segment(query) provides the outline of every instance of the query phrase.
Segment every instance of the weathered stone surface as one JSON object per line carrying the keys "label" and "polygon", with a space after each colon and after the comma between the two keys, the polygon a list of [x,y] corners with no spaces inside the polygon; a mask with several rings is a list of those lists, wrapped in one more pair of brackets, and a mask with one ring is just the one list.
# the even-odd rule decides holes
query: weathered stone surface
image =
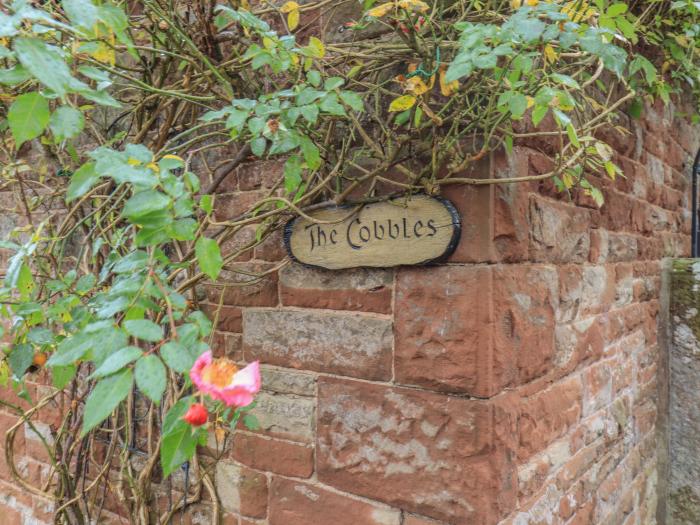
{"label": "weathered stone surface", "polygon": [[238,432],[234,437],[232,455],[236,460],[255,469],[272,472],[286,476],[304,478],[308,478],[314,471],[314,449],[310,446]]}
{"label": "weathered stone surface", "polygon": [[441,390],[466,393],[482,396],[494,393],[490,382],[491,350],[491,271],[490,267],[447,266],[433,269],[428,273],[419,269],[401,269],[398,274],[396,295],[395,358],[396,380],[401,383],[419,385]]}
{"label": "weathered stone surface", "polygon": [[260,432],[270,435],[301,442],[309,442],[313,441],[315,405],[314,399],[290,395],[278,394],[263,391],[258,394],[255,408],[250,412],[257,417],[260,427]]}
{"label": "weathered stone surface", "polygon": [[273,478],[271,490],[271,501],[269,521],[270,525],[309,525],[313,524],[354,525],[399,525],[401,521],[401,516],[398,510],[388,508],[329,491],[318,486],[281,478]]}
{"label": "weathered stone surface", "polygon": [[221,460],[216,465],[216,481],[222,505],[226,511],[240,513],[246,516],[257,517],[264,517],[267,512],[268,488],[266,476],[238,464]]}
{"label": "weathered stone surface", "polygon": [[267,366],[261,366],[262,383],[265,390],[273,392],[306,396],[311,396],[315,395],[316,389],[316,375],[314,374]]}
{"label": "weathered stone surface", "polygon": [[391,379],[392,324],[390,320],[361,314],[319,312],[307,310],[249,309],[243,313],[244,330],[243,341],[245,354],[266,363],[295,368],[380,380]]}
{"label": "weathered stone surface", "polygon": [[226,305],[239,306],[274,306],[278,305],[277,272],[270,273],[274,265],[266,263],[248,263],[244,262],[227,265],[228,270],[222,270],[219,279],[216,284],[207,284],[207,298],[210,303],[217,305],[221,302]]}
{"label": "weathered stone surface", "polygon": [[348,270],[334,271],[307,267],[300,264],[289,264],[280,271],[280,292],[283,305],[340,310],[354,310],[383,313],[390,313],[391,309],[393,274],[390,270],[361,268]]}
{"label": "weathered stone surface", "polygon": [[493,275],[494,348],[493,353],[493,380],[496,385],[502,385],[526,382],[545,373],[549,368],[554,352],[554,316],[558,306],[559,296],[557,271],[554,267],[541,266],[507,265],[494,267]]}
{"label": "weathered stone surface", "polygon": [[489,402],[456,398],[404,388],[393,388],[354,381],[322,378],[319,382],[318,460],[318,479],[337,488],[385,502],[430,517],[448,520],[456,525],[476,524],[491,525],[506,515],[515,503],[514,471],[507,451],[494,435],[502,435],[502,429],[497,428],[495,407]]}
{"label": "weathered stone surface", "polygon": [[530,203],[530,219],[531,227],[530,252],[533,260],[560,263],[573,262],[582,263],[588,260],[590,248],[590,235],[589,231],[590,215],[587,210],[550,201],[538,196],[532,196]]}

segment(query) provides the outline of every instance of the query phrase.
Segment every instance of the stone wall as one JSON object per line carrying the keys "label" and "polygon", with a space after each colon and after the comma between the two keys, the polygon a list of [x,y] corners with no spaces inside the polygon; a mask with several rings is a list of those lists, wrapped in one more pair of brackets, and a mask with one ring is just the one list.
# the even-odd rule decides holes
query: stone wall
{"label": "stone wall", "polygon": [[667,270],[669,275],[663,294],[668,294],[669,301],[668,330],[668,344],[662,347],[667,351],[667,400],[668,407],[665,425],[661,426],[665,431],[662,441],[661,465],[667,482],[660,490],[660,496],[667,506],[663,511],[669,525],[692,525],[700,523],[700,405],[697,400],[700,389],[700,341],[700,318],[698,314],[700,300],[698,283],[700,279],[700,264],[697,259],[674,260]]}
{"label": "stone wall", "polygon": [[[461,212],[464,224],[460,245],[447,264],[433,267],[325,272],[288,264],[250,287],[235,286],[241,275],[225,274],[223,284],[202,290],[213,313],[221,301],[215,350],[242,362],[260,359],[264,364],[264,390],[255,411],[263,427],[258,432],[239,430],[216,471],[227,525],[459,525],[648,524],[656,522],[657,448],[656,434],[659,291],[661,258],[689,253],[688,179],[690,158],[700,141],[678,109],[649,107],[643,120],[620,122],[631,134],[605,133],[625,174],[614,182],[600,180],[606,202],[601,210],[584,194],[556,194],[550,182],[474,187],[451,187],[443,193]],[[215,212],[220,220],[235,215],[274,185],[281,172],[278,163],[245,164],[222,185]],[[0,454],[0,502],[3,524],[51,522],[51,509],[44,501],[10,484],[4,455]],[[513,177],[546,172],[551,164],[547,143],[518,148],[508,157],[494,157],[474,170],[473,176]],[[229,270],[272,271],[286,257],[278,234],[232,265]],[[46,469],[34,434],[22,432],[19,461],[27,476],[39,480]],[[203,506],[188,516],[189,523],[207,523]],[[0,432],[12,424],[12,417],[0,412]],[[0,224],[12,223],[12,213],[5,213]]]}
{"label": "stone wall", "polygon": [[[265,391],[256,410],[264,428],[257,432],[240,431],[227,460],[218,469],[226,494],[223,503],[233,522],[277,525],[600,524],[656,523],[657,501],[656,441],[659,294],[662,257],[685,255],[689,250],[688,182],[691,158],[700,141],[677,109],[650,106],[642,121],[621,122],[632,134],[605,133],[626,176],[611,182],[602,180],[606,204],[599,210],[585,194],[558,195],[549,183],[450,188],[444,193],[461,212],[465,227],[459,246],[447,264],[435,267],[326,272],[289,264],[251,289],[229,288],[224,292],[219,351],[242,361],[260,359],[265,365]],[[240,169],[219,200],[219,217],[235,216],[237,205],[273,186],[280,167],[268,164]],[[478,166],[472,175],[507,177],[544,173],[551,167],[547,144],[535,144]],[[235,264],[245,269],[269,269],[283,257],[279,236],[265,243],[250,259]],[[221,287],[209,291],[212,311],[220,299]],[[257,501],[252,512],[243,501]]]}

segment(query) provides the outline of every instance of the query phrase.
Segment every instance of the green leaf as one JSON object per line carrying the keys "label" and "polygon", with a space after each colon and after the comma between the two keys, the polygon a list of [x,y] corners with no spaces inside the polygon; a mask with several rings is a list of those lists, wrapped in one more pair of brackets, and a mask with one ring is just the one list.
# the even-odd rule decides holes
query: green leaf
{"label": "green leaf", "polygon": [[171,199],[162,192],[155,190],[147,190],[135,194],[125,203],[122,214],[130,220],[135,221],[151,213],[166,210],[171,203]]}
{"label": "green leaf", "polygon": [[9,126],[18,148],[25,142],[33,139],[42,134],[49,122],[50,115],[49,106],[47,100],[38,93],[34,92],[21,95],[14,101],[9,110],[8,115]]}
{"label": "green leaf", "polygon": [[340,91],[340,97],[343,102],[349,106],[354,110],[360,112],[364,110],[364,105],[362,97],[358,94],[354,92],[350,91]]}
{"label": "green leaf", "polygon": [[120,372],[104,379],[97,383],[94,389],[87,398],[84,411],[81,438],[85,436],[88,432],[103,422],[127,396],[131,390],[133,382],[133,378],[132,371],[127,368]]}
{"label": "green leaf", "polygon": [[223,261],[219,246],[215,240],[204,237],[200,237],[195,244],[195,254],[201,270],[212,280],[216,280],[223,266]]}
{"label": "green leaf", "polygon": [[32,345],[28,344],[19,344],[14,346],[8,358],[8,362],[13,374],[16,378],[21,379],[33,362],[34,352]]}
{"label": "green leaf", "polygon": [[515,93],[509,98],[508,105],[509,111],[511,112],[513,119],[520,119],[523,115],[527,109],[528,105],[528,101],[526,96],[520,93]]}
{"label": "green leaf", "polygon": [[161,465],[164,477],[168,476],[176,469],[194,455],[198,441],[197,433],[193,431],[192,427],[182,420],[182,418],[192,403],[192,398],[187,398],[177,402],[166,415],[163,425],[163,435],[160,450]]}
{"label": "green leaf", "polygon": [[66,202],[70,202],[84,195],[99,181],[100,177],[95,170],[95,162],[88,162],[79,168],[71,177],[71,181],[66,192]]}
{"label": "green leaf", "polygon": [[243,423],[248,430],[254,431],[260,429],[260,424],[257,418],[254,414],[248,414],[243,417]]}
{"label": "green leaf", "polygon": [[576,80],[571,77],[567,75],[556,73],[552,73],[551,78],[557,82],[565,86],[575,89],[580,89],[580,85]]}
{"label": "green leaf", "polygon": [[20,64],[16,64],[15,66],[9,69],[4,69],[0,70],[0,84],[12,85],[16,85],[25,81],[31,78],[30,73]]}
{"label": "green leaf", "polygon": [[341,116],[345,116],[346,114],[345,108],[341,105],[338,99],[338,95],[335,93],[330,93],[321,99],[320,105],[320,109],[325,112],[332,115]]}
{"label": "green leaf", "polygon": [[162,362],[156,355],[150,354],[141,358],[136,362],[135,371],[135,378],[138,388],[155,403],[159,403],[165,390],[167,381],[166,370]]}
{"label": "green leaf", "polygon": [[68,90],[86,89],[88,86],[72,77],[69,69],[57,47],[49,45],[39,38],[17,37],[14,42],[14,50],[21,63],[31,74],[60,97],[64,97]]}
{"label": "green leaf", "polygon": [[92,333],[86,333],[82,332],[64,339],[59,345],[56,352],[48,359],[47,365],[52,367],[57,366],[66,366],[72,364],[84,356],[92,347],[98,338]]}
{"label": "green leaf", "polygon": [[310,84],[316,87],[320,86],[321,82],[321,74],[316,70],[311,70],[307,72],[307,78]]}
{"label": "green leaf", "polygon": [[129,320],[124,322],[124,328],[128,334],[145,341],[153,342],[157,342],[163,339],[164,335],[162,327],[150,320]]}
{"label": "green leaf", "polygon": [[77,135],[82,131],[84,124],[84,119],[83,115],[80,111],[69,106],[62,106],[55,111],[51,116],[49,123],[49,127],[54,135],[59,141],[67,138],[71,138]]}
{"label": "green leaf", "polygon": [[71,22],[76,25],[90,30],[94,27],[98,20],[98,11],[94,4],[89,0],[63,0],[62,5]]}
{"label": "green leaf", "polygon": [[628,5],[624,3],[615,3],[608,8],[606,15],[610,17],[615,17],[626,13],[628,9]]}
{"label": "green leaf", "polygon": [[54,387],[58,389],[62,389],[70,383],[75,376],[77,371],[77,367],[73,365],[69,365],[65,366],[57,366],[52,369],[52,383]]}
{"label": "green leaf", "polygon": [[573,125],[570,122],[566,127],[567,134],[572,144],[576,147],[580,147],[580,143],[575,129]]}
{"label": "green leaf", "polygon": [[284,167],[284,177],[285,189],[288,193],[292,193],[298,188],[302,181],[301,172],[302,171],[301,164],[301,158],[297,155],[293,155],[286,160]]}
{"label": "green leaf", "polygon": [[330,77],[325,81],[324,86],[324,90],[331,91],[340,87],[344,86],[345,80],[341,77]]}
{"label": "green leaf", "polygon": [[265,152],[267,144],[267,140],[263,137],[259,137],[253,140],[252,140],[250,144],[252,153],[258,157],[262,157]]}
{"label": "green leaf", "polygon": [[314,144],[312,140],[307,137],[303,137],[300,141],[300,146],[306,163],[309,169],[314,170],[318,169],[322,163],[318,147]]}
{"label": "green leaf", "polygon": [[186,373],[191,369],[195,361],[195,359],[184,345],[176,341],[170,341],[162,346],[160,350],[161,357],[170,368],[179,373]]}
{"label": "green leaf", "polygon": [[122,369],[134,361],[138,359],[143,355],[143,351],[139,348],[134,346],[127,346],[108,356],[105,360],[90,376],[90,378],[99,378],[110,375]]}
{"label": "green leaf", "polygon": [[533,125],[538,126],[544,118],[548,112],[549,108],[547,106],[543,106],[537,105],[532,113],[532,119]]}

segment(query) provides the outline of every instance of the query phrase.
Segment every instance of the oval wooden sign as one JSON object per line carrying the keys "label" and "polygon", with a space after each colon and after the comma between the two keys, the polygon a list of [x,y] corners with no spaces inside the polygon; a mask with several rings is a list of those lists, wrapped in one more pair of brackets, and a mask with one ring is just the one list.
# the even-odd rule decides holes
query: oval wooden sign
{"label": "oval wooden sign", "polygon": [[300,217],[291,220],[286,224],[284,239],[287,250],[293,259],[306,265],[331,269],[339,269],[359,267],[385,267],[426,264],[444,259],[454,251],[460,237],[461,225],[460,217],[452,204],[448,200],[422,195],[413,196],[359,206],[333,206],[314,211],[309,215],[320,222],[316,222]]}

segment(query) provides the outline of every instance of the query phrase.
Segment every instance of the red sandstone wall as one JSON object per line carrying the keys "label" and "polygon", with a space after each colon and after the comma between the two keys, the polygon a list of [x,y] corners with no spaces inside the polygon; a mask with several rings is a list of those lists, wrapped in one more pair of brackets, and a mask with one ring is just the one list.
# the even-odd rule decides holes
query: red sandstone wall
{"label": "red sandstone wall", "polygon": [[[603,181],[606,204],[600,211],[584,195],[558,196],[548,183],[482,187],[454,187],[445,192],[463,214],[464,230],[460,245],[448,264],[436,267],[324,272],[291,265],[251,287],[210,288],[206,291],[212,310],[224,291],[216,349],[240,361],[259,359],[265,364],[264,386],[256,411],[263,428],[256,432],[240,431],[216,472],[227,524],[318,525],[655,524],[657,475],[655,441],[658,301],[661,257],[689,253],[688,179],[690,156],[700,143],[699,135],[671,109],[648,110],[644,121],[621,123],[632,130],[631,136],[609,135],[626,176],[613,183]],[[240,213],[241,205],[263,195],[281,173],[278,164],[263,163],[245,167],[223,184],[216,211],[220,219]],[[3,524],[50,522],[51,515],[44,502],[9,485],[4,459],[0,459],[0,503]],[[517,148],[511,158],[494,158],[480,173],[505,177],[544,173],[550,164],[544,143],[540,148]],[[256,270],[272,269],[284,256],[278,235],[233,266]],[[23,466],[34,479],[46,469],[33,436],[25,432]],[[0,413],[0,431],[12,424],[10,416]],[[199,524],[197,512],[189,521]]]}

